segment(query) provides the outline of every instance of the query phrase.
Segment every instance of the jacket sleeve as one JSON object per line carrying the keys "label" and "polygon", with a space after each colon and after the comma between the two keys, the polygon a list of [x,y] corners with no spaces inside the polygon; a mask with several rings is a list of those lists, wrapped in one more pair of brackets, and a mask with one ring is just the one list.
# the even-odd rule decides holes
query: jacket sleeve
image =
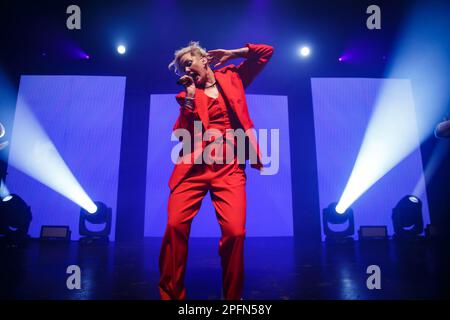
{"label": "jacket sleeve", "polygon": [[249,48],[248,57],[244,61],[237,66],[238,72],[242,80],[245,89],[250,84],[261,71],[268,62],[273,55],[274,49],[272,46],[260,44],[250,44],[250,43],[245,46]]}
{"label": "jacket sleeve", "polygon": [[177,93],[176,99],[180,107],[180,112],[178,117],[173,128],[173,130],[180,129],[180,128],[189,130],[190,132],[193,128],[193,124],[195,119],[198,119],[198,115],[196,111],[193,111],[183,107],[185,100],[186,92],[183,91],[178,94]]}

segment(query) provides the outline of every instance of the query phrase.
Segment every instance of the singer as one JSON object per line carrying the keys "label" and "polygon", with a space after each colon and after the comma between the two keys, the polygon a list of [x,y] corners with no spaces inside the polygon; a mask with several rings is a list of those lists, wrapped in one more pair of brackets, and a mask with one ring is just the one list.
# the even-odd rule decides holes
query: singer
{"label": "singer", "polygon": [[[219,254],[221,258],[223,291],[223,297],[228,300],[238,300],[242,298],[244,278],[244,247],[246,212],[246,182],[245,165],[236,159],[231,163],[219,161],[208,164],[195,162],[175,164],[169,183],[170,193],[168,201],[168,222],[162,243],[159,261],[160,276],[159,291],[162,299],[166,300],[187,298],[184,282],[188,250],[188,242],[192,220],[200,209],[202,200],[209,191],[221,230],[221,238],[219,242]],[[190,42],[188,46],[180,49],[175,52],[173,61],[169,64],[169,69],[174,68],[176,74],[182,77],[176,82],[185,88],[177,95],[176,99],[180,107],[180,113],[173,129],[185,129],[193,132],[194,121],[201,121],[204,130],[214,128],[224,133],[228,129],[243,129],[247,134],[253,126],[247,106],[244,89],[250,84],[269,61],[273,53],[273,47],[266,45],[247,44],[244,48],[230,50],[220,49],[207,51],[200,46],[198,42]],[[248,148],[256,148],[257,161],[250,166],[262,171],[260,151],[254,136],[250,132],[247,136]],[[217,160],[236,147],[235,140],[225,142],[223,153],[212,155]],[[245,58],[238,66],[231,64],[216,70],[211,69],[210,64],[215,68],[221,67],[230,60],[235,58]],[[205,148],[205,144],[212,143],[208,141],[190,149]],[[194,152],[184,156],[193,157]]]}

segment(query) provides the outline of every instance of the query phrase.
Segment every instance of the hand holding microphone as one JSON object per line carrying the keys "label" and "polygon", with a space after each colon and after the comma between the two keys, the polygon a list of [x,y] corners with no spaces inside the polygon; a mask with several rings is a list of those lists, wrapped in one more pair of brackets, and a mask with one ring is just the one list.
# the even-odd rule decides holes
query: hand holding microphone
{"label": "hand holding microphone", "polygon": [[194,99],[196,87],[195,86],[193,78],[188,75],[183,75],[177,82],[177,84],[184,86],[186,91],[186,94],[184,107],[189,109],[192,110],[194,109]]}
{"label": "hand holding microphone", "polygon": [[195,91],[196,89],[194,81],[192,77],[188,75],[183,75],[177,82],[177,84],[184,86],[187,94],[187,98],[189,99],[193,99],[195,95]]}
{"label": "hand holding microphone", "polygon": [[188,75],[184,75],[177,80],[177,84],[179,85],[188,86],[194,83],[193,78]]}

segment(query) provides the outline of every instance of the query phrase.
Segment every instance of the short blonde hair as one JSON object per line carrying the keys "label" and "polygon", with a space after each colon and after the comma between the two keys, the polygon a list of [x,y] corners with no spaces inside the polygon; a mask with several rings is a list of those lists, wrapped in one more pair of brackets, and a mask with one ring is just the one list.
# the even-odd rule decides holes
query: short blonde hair
{"label": "short blonde hair", "polygon": [[174,59],[172,61],[168,66],[169,70],[170,69],[174,68],[174,72],[178,75],[180,74],[180,62],[181,57],[187,53],[196,54],[201,55],[199,56],[203,57],[207,56],[207,52],[205,48],[201,47],[199,42],[197,41],[190,41],[188,45],[188,46],[179,49],[175,51],[174,55]]}

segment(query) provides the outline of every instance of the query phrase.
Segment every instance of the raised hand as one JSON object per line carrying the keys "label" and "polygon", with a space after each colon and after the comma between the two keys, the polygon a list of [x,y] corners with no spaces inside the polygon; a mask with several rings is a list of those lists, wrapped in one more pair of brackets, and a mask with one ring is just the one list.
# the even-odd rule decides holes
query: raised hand
{"label": "raised hand", "polygon": [[206,53],[208,53],[208,62],[214,65],[214,69],[223,65],[229,60],[235,57],[232,51],[233,50],[218,49],[214,49],[216,50],[210,50]]}

